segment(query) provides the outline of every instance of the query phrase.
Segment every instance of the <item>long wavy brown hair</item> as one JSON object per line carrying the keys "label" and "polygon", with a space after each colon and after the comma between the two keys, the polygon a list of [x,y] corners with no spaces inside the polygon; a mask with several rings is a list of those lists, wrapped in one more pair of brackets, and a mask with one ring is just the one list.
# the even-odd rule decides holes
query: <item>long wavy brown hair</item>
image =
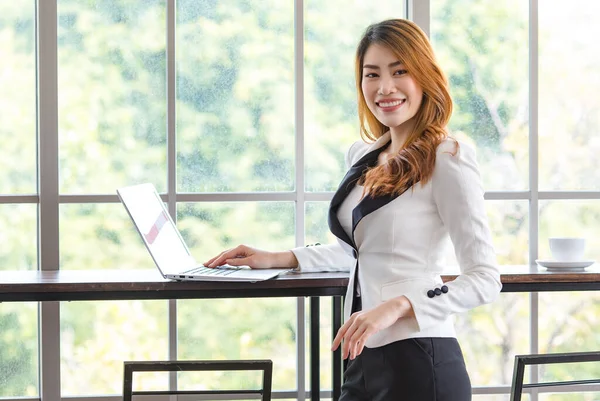
{"label": "long wavy brown hair", "polygon": [[357,48],[355,63],[355,73],[358,96],[358,112],[362,138],[367,141],[375,141],[390,129],[378,120],[369,109],[361,89],[362,85],[364,58],[368,48],[373,44],[381,45],[391,50],[404,65],[409,74],[422,88],[423,96],[420,108],[414,117],[415,121],[414,127],[400,151],[385,164],[369,169],[359,182],[365,187],[364,195],[377,196],[382,195],[401,194],[416,183],[426,184],[431,177],[434,169],[437,146],[448,137],[446,126],[451,116],[453,107],[447,79],[437,63],[433,50],[424,32],[413,22],[402,19],[390,19],[368,26]]}

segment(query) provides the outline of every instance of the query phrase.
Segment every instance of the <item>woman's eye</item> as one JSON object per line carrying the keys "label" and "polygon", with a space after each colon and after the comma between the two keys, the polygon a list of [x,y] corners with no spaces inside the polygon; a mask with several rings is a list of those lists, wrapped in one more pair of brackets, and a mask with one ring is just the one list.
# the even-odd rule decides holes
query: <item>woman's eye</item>
{"label": "woman's eye", "polygon": [[377,74],[373,73],[368,73],[364,76],[368,78],[372,78],[377,77]]}
{"label": "woman's eye", "polygon": [[403,75],[407,73],[408,71],[404,69],[402,69],[397,71],[396,70],[395,75]]}

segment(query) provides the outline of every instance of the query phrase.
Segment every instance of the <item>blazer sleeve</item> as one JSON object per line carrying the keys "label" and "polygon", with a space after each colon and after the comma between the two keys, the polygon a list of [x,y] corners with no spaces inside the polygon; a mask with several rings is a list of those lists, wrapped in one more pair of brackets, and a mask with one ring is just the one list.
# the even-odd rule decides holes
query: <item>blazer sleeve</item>
{"label": "blazer sleeve", "polygon": [[[298,271],[303,272],[347,271],[349,271],[354,266],[356,259],[346,250],[342,246],[339,242],[331,244],[302,247],[298,247],[291,250],[296,257],[299,263]],[[345,155],[345,161],[346,169],[350,168],[356,158],[356,150],[361,142],[355,142],[350,146]]]}
{"label": "blazer sleeve", "polygon": [[448,292],[431,298],[427,296],[428,289],[421,289],[407,296],[413,307],[418,326],[422,329],[433,326],[439,322],[445,320],[450,314],[463,312],[483,304],[493,302],[498,296],[502,286],[484,204],[484,197],[474,149],[463,143],[447,140],[440,145],[437,150],[435,167],[432,179],[433,198],[442,221],[450,236],[460,268],[461,274],[454,280],[446,284]]}
{"label": "blazer sleeve", "polygon": [[303,272],[318,272],[349,271],[355,265],[356,259],[345,251],[339,243],[332,244],[309,246],[295,248],[291,250],[294,254],[299,262],[298,271]]}

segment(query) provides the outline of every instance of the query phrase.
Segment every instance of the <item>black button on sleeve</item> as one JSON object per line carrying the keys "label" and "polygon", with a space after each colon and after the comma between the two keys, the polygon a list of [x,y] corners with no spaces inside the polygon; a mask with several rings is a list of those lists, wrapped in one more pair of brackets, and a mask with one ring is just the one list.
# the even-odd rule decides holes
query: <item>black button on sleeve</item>
{"label": "black button on sleeve", "polygon": [[449,290],[447,286],[445,285],[444,284],[441,288],[441,290],[443,293],[447,293]]}
{"label": "black button on sleeve", "polygon": [[440,288],[435,288],[434,292],[436,296],[437,295],[438,296],[442,294],[442,292]]}
{"label": "black button on sleeve", "polygon": [[433,290],[429,290],[427,293],[427,295],[429,298],[433,298],[435,296],[435,292]]}

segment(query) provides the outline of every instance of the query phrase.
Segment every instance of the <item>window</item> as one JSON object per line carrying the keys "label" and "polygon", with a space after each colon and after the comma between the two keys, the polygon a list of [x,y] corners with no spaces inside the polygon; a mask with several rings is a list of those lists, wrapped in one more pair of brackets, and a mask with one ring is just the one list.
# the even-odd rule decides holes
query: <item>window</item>
{"label": "window", "polygon": [[[0,224],[11,229],[0,232],[0,269],[65,269],[154,268],[151,260],[114,192],[119,186],[150,181],[169,199],[169,209],[196,258],[201,259],[220,249],[245,242],[272,250],[334,240],[326,226],[327,205],[345,170],[343,154],[358,137],[353,68],[355,45],[366,24],[392,17],[411,17],[428,30],[439,61],[449,77],[456,108],[449,128],[453,136],[476,147],[486,193],[488,213],[501,266],[526,265],[548,254],[547,237],[574,234],[588,238],[588,258],[598,258],[595,235],[600,213],[597,170],[598,89],[595,15],[599,7],[591,0],[529,2],[518,0],[393,0],[371,4],[365,1],[193,0],[19,0],[0,3],[0,117],[3,142],[0,151]],[[51,380],[41,380],[47,391],[78,399],[121,393],[122,359],[271,357],[275,362],[274,389],[277,398],[293,398],[307,389],[306,372],[296,372],[304,363],[295,343],[306,341],[303,325],[304,299],[251,299],[241,312],[238,300],[75,302],[39,307],[32,303],[0,304],[0,397],[37,397],[43,392],[38,382],[39,352],[62,380],[60,389],[53,389]],[[497,302],[456,317],[456,325],[478,400],[507,400],[515,353],[598,349],[598,341],[591,335],[600,315],[598,294],[502,294]],[[330,384],[330,302],[322,301],[322,386]],[[56,317],[60,330],[38,336],[38,321]],[[147,375],[147,386],[166,384],[166,375]],[[566,372],[560,368],[533,374],[556,379]],[[556,395],[533,395],[530,400],[551,399]],[[205,328],[219,325],[221,336]],[[266,313],[270,323],[258,324]]]}

